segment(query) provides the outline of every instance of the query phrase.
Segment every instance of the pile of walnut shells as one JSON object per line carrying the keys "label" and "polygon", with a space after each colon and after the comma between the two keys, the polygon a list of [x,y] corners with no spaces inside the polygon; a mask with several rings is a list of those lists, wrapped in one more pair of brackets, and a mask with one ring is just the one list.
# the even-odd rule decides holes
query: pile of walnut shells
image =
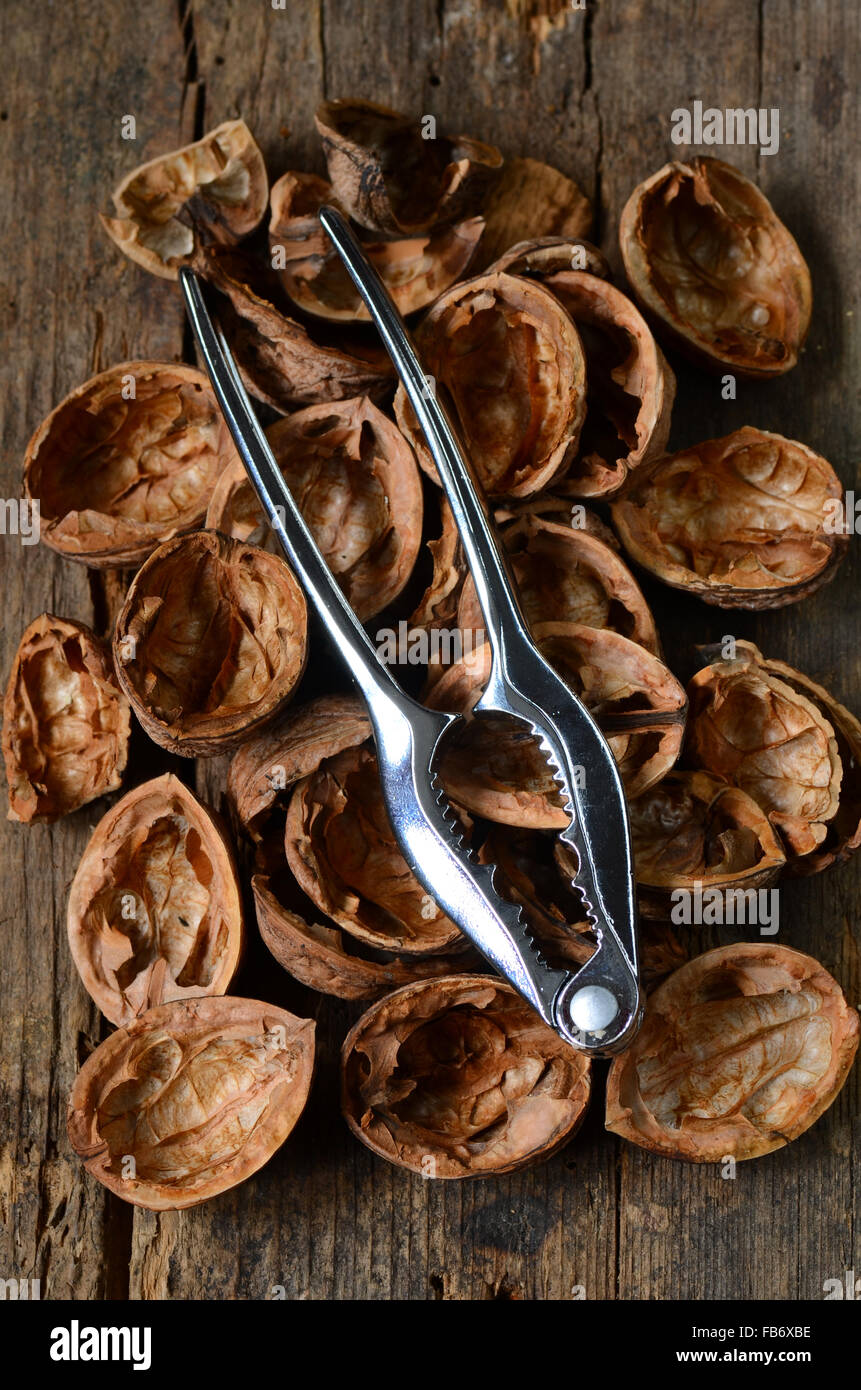
{"label": "pile of walnut shells", "polygon": [[[249,391],[269,410],[268,438],[289,486],[354,611],[426,642],[423,701],[468,715],[489,673],[476,594],[419,425],[317,216],[324,202],[342,208],[413,327],[425,368],[445,397],[494,512],[536,641],[605,730],[629,798],[641,907],[643,978],[650,997],[642,1033],[609,1070],[606,1127],[655,1153],[705,1162],[762,1155],[800,1135],[835,1098],[858,1047],[858,1018],[821,964],[771,940],[724,946],[692,959],[669,923],[674,891],[750,891],[839,862],[861,843],[861,724],[820,685],[747,643],[710,653],[686,689],[667,666],[651,610],[625,557],[669,585],[723,608],[765,609],[797,601],[834,577],[848,538],[833,522],[844,497],[832,465],[802,444],[750,426],[668,453],[675,376],[654,334],[713,370],[769,378],[795,365],[811,315],[810,277],[798,247],[761,192],[735,169],[711,158],[669,164],[631,193],[619,229],[630,297],[591,242],[589,201],[561,172],[461,135],[428,135],[421,122],[363,101],[328,101],[316,117],[329,175],[289,170],[272,185],[251,131],[238,119],[126,176],[103,226],[123,254],[167,280],[189,263],[218,291],[219,313]],[[312,1084],[315,1024],[267,1003],[231,997],[252,901],[260,934],[275,960],[304,986],[359,1006],[341,1053],[342,1107],[350,1130],[375,1153],[424,1177],[461,1178],[506,1172],[544,1158],[574,1135],[590,1102],[591,1068],[486,967],[417,881],[395,845],[382,801],[369,722],[355,695],[330,692],[292,702],[314,657],[304,596],[267,530],[205,376],[188,364],[144,360],[119,364],[73,390],[37,429],[25,453],[24,491],[40,503],[43,541],[64,557],[126,573],[127,593],[107,641],[77,621],[44,613],[25,630],[9,678],[2,718],[10,819],[48,823],[122,787],[133,715],[155,744],[187,758],[229,753],[224,817],[202,803],[182,780],[183,765],[126,790],[97,823],[68,895],[68,940],[84,986],[114,1029],[83,1065],[70,1098],[69,1136],[90,1172],[120,1197],[152,1209],[186,1207],[232,1187],[266,1162],[297,1123]],[[493,720],[470,722],[440,773],[465,830],[551,961],[576,969],[596,948],[553,832],[566,820],[544,758],[521,731]]]}

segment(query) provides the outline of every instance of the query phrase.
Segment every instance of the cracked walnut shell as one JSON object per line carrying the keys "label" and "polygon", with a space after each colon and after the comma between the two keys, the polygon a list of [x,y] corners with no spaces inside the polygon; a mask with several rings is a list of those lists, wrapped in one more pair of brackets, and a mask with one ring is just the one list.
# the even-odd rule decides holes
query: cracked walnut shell
{"label": "cracked walnut shell", "polygon": [[145,163],[124,178],[113,193],[117,218],[101,217],[102,225],[118,247],[133,260],[161,278],[177,280],[179,266],[189,261],[201,245],[211,242],[234,244],[255,230],[264,215],[268,199],[268,177],[261,152],[244,121],[234,120],[222,123],[198,141]]}
{"label": "cracked walnut shell", "polygon": [[745,426],[722,439],[706,441],[642,468],[613,508],[613,520],[630,557],[664,582],[720,607],[760,609],[780,607],[805,597],[832,579],[848,545],[848,534],[829,530],[829,516],[844,496],[840,481],[828,461],[803,445],[775,434]]}
{"label": "cracked walnut shell", "polygon": [[171,773],[130,790],[99,822],[82,856],[71,889],[67,912],[67,927],[72,955],[87,991],[110,1022],[123,1026],[150,1007],[177,999],[225,994],[239,963],[243,935],[241,893],[230,844],[215,816]]}
{"label": "cracked walnut shell", "polygon": [[[361,622],[381,611],[400,594],[412,572],[421,542],[423,506],[421,483],[413,452],[395,425],[364,396],[352,400],[311,407],[275,423],[266,431],[275,459],[321,551]],[[207,526],[238,539],[263,545],[281,555],[240,459],[220,476],[208,509]]]}
{"label": "cracked walnut shell", "polygon": [[352,1133],[377,1155],[425,1177],[454,1179],[509,1172],[544,1160],[571,1138],[584,1118],[590,1094],[590,1061],[563,1042],[507,984],[495,977],[455,975],[407,986],[383,998],[362,1016],[345,1039],[341,1053],[342,1109]]}
{"label": "cracked walnut shell", "polygon": [[37,429],[26,450],[24,477],[26,495],[40,503],[41,539],[60,554],[98,568],[133,566],[144,560],[159,543],[201,526],[217,477],[237,455],[206,375],[184,364],[136,361],[119,364],[87,381],[68,395]]}
{"label": "cracked walnut shell", "polygon": [[156,1212],[188,1208],[236,1186],[262,1167],[290,1135],[307,1101],[313,1074],[315,1024],[268,1003],[236,998],[208,998],[164,1003],[117,1030],[95,1049],[76,1076],[69,1103],[68,1128],[71,1144],[90,1174],[121,1199]]}
{"label": "cracked walnut shell", "polygon": [[273,719],[291,697],[304,669],[307,650],[307,611],[304,597],[285,561],[265,551],[207,530],[164,543],[147,561],[132,581],[114,633],[114,652],[120,681],[142,726],[156,743],[186,757],[230,750]]}
{"label": "cracked walnut shell", "polygon": [[[585,363],[581,341],[573,322],[557,300],[537,282],[495,272],[458,284],[438,298],[416,330],[416,343],[424,368],[452,408],[453,421],[481,485],[489,496],[523,497],[544,489],[566,468],[575,453],[585,414],[586,394]],[[401,384],[395,398],[395,414],[424,471],[436,481],[436,471],[424,437]]]}
{"label": "cracked walnut shell", "polygon": [[715,159],[696,157],[690,163],[672,162],[636,187],[622,211],[619,238],[627,275],[641,304],[689,354],[706,365],[755,377],[772,377],[794,367],[810,321],[812,294],[809,270],[796,243],[761,191],[734,166]]}
{"label": "cracked walnut shell", "polygon": [[108,647],[84,624],[43,613],[26,628],[16,652],[4,697],[2,742],[9,792],[8,819],[23,822],[50,822],[118,788],[126,765],[130,727],[129,703],[119,687]]}
{"label": "cracked walnut shell", "polygon": [[739,1161],[764,1155],[791,1142],[811,1126],[831,1104],[844,1083],[858,1047],[859,1020],[834,979],[813,959],[787,947],[743,942],[709,951],[681,967],[649,998],[643,1027],[631,1046],[613,1062],[607,1082],[607,1129],[658,1154],[699,1162],[722,1162],[728,1155]]}

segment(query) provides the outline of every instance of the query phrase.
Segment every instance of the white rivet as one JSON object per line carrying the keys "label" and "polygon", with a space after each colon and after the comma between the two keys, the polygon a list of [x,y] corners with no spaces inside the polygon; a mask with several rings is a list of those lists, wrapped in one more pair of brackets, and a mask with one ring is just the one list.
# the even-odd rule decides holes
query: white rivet
{"label": "white rivet", "polygon": [[571,1019],[577,1028],[583,1032],[594,1033],[607,1027],[618,1014],[618,1004],[612,993],[607,989],[598,985],[590,985],[582,988],[573,996],[570,1006]]}

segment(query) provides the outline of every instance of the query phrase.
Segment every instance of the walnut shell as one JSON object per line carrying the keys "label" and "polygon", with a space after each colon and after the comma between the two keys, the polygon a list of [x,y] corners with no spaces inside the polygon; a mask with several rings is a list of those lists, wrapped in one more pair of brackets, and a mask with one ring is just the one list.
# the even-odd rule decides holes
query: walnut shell
{"label": "walnut shell", "polygon": [[120,787],[127,759],[130,724],[129,702],[119,688],[109,648],[84,624],[43,613],[26,628],[17,649],[7,684],[3,708],[2,746],[8,784],[8,819],[26,823],[52,821]]}
{"label": "walnut shell", "polygon": [[761,191],[735,167],[716,159],[696,157],[689,163],[671,162],[635,188],[622,212],[619,237],[627,275],[641,304],[689,354],[707,366],[753,377],[770,377],[794,367],[811,319],[812,293],[809,271],[796,243]]}
{"label": "walnut shell", "polygon": [[174,363],[135,361],[116,365],[74,389],[51,413],[32,436],[26,451],[24,479],[26,495],[40,502],[41,540],[61,554],[96,568],[134,566],[146,558],[159,543],[201,525],[216,481],[223,468],[238,457],[207,377],[193,367]]}
{"label": "walnut shell", "polygon": [[[685,692],[666,667],[651,653],[618,634],[571,623],[537,623],[531,629],[540,649],[597,719],[615,756],[629,798],[637,796],[660,780],[674,764],[681,750],[686,708]],[[468,811],[495,822],[529,828],[562,828],[569,823],[548,763],[525,727],[498,716],[484,714],[453,735],[440,760],[439,774],[449,796]],[[472,709],[490,677],[490,652],[486,643],[466,655],[436,679],[424,698],[429,707],[465,713]]]}
{"label": "walnut shell", "polygon": [[143,164],[124,178],[112,194],[117,218],[101,217],[103,226],[116,245],[133,260],[161,278],[176,280],[180,264],[189,262],[202,244],[210,240],[231,245],[253,232],[264,216],[268,199],[268,179],[262,155],[248,127],[240,119],[222,123],[198,141]]}
{"label": "walnut shell", "polygon": [[[421,542],[423,504],[421,483],[413,452],[395,425],[364,396],[348,401],[307,408],[273,424],[266,433],[281,472],[326,559],[358,617],[364,621],[383,609],[399,595],[412,573]],[[280,555],[280,546],[271,533],[240,459],[223,471],[212,497],[206,519],[207,526],[237,539],[260,545]]]}
{"label": "walnut shell", "polygon": [[764,431],[745,426],[722,439],[706,441],[642,468],[613,509],[613,519],[629,556],[659,579],[721,608],[777,608],[805,597],[832,579],[848,545],[848,535],[828,529],[834,501],[843,499],[843,486],[829,463],[804,445]]}
{"label": "walnut shell", "polygon": [[561,489],[565,494],[582,498],[605,497],[618,493],[630,475],[647,461],[663,453],[668,440],[676,388],[675,377],[644,319],[630,299],[607,280],[585,272],[567,270],[545,277],[543,283],[568,311],[582,339],[586,359],[587,407],[577,455],[562,480]]}
{"label": "walnut shell", "polygon": [[455,975],[407,986],[382,999],[364,1014],[346,1037],[341,1053],[343,1113],[353,1134],[378,1156],[425,1177],[466,1178],[509,1172],[546,1159],[573,1136],[585,1115],[590,1093],[590,1061],[563,1042],[506,983],[494,977]]}
{"label": "walnut shell", "polygon": [[377,400],[388,393],[394,378],[394,369],[385,349],[352,336],[341,324],[330,342],[325,323],[314,323],[313,330],[287,316],[277,307],[278,289],[273,276],[242,253],[213,246],[202,251],[196,259],[197,270],[230,301],[221,306],[220,321],[236,359],[244,385],[256,398],[285,414],[298,406],[318,404],[365,395]]}
{"label": "walnut shell", "polygon": [[[521,497],[545,489],[573,458],[583,423],[586,397],[585,364],[580,338],[567,312],[540,284],[502,273],[485,275],[454,286],[436,301],[417,329],[416,342],[425,369],[451,402],[454,422],[482,487],[488,495]],[[402,385],[395,396],[395,415],[427,475],[438,481],[430,453]]]}
{"label": "walnut shell", "polygon": [[839,807],[842,765],[832,724],[805,694],[771,672],[754,644],[738,641],[735,660],[719,660],[697,672],[688,686],[690,706],[686,762],[726,778],[751,796],[763,810],[786,844],[789,862],[822,846]]}
{"label": "walnut shell", "polygon": [[149,1007],[174,1000],[226,993],[239,963],[243,936],[241,893],[230,843],[211,811],[170,773],[128,791],[99,822],[81,858],[69,895],[67,925],[72,955],[86,989],[107,1019],[123,1026]]}
{"label": "walnut shell", "polygon": [[[287,294],[299,309],[321,318],[342,322],[371,322],[369,312],[319,220],[319,208],[326,204],[338,206],[330,184],[312,174],[288,172],[272,188],[269,239],[272,252],[283,251],[285,263],[279,274]],[[439,227],[423,235],[393,240],[364,241],[363,252],[384,281],[400,313],[406,315],[425,307],[465,273],[485,225],[479,216],[448,226]]]}
{"label": "walnut shell", "polygon": [[[256,845],[256,868],[252,881],[259,928],[265,944],[283,967],[309,987],[345,999],[369,1000],[410,981],[450,973],[455,950],[459,966],[477,960],[459,936],[450,948],[438,953],[401,955],[397,939],[389,939],[390,950],[370,945],[366,934],[351,921],[342,928],[334,920],[318,921],[319,903],[326,880],[314,901],[303,891],[287,863],[285,851],[285,819],[296,786],[340,754],[362,749],[371,736],[370,721],[355,696],[325,696],[291,712],[279,725],[242,746],[232,761],[228,778],[228,795],[239,820]],[[372,910],[354,896],[355,913]],[[394,854],[385,856],[390,867],[394,861]]]}
{"label": "walnut shell", "polygon": [[285,561],[260,549],[206,530],[165,543],[150,557],[132,581],[114,633],[114,654],[120,681],[142,726],[155,742],[185,757],[228,751],[275,718],[292,695],[304,669],[307,652],[307,611],[304,597]]}
{"label": "walnut shell", "polygon": [[786,947],[743,942],[709,951],[681,967],[649,998],[643,1027],[631,1046],[613,1062],[607,1082],[606,1128],[643,1147],[667,1156],[699,1162],[720,1162],[728,1156],[740,1160],[758,1157],[786,1145],[810,1127],[831,1104],[843,1084],[858,1047],[859,1020],[836,982],[816,960]]}
{"label": "walnut shell", "polygon": [[452,222],[481,210],[487,191],[496,179],[503,161],[498,148],[464,136],[425,136],[422,122],[375,103],[357,100],[324,101],[317,109],[315,123],[321,136],[331,182],[339,201],[362,227],[391,236],[420,234],[443,222]]}
{"label": "walnut shell", "polygon": [[661,919],[669,916],[672,890],[750,890],[773,884],[785,866],[786,854],[766,815],[752,797],[718,777],[704,771],[674,771],[629,805],[640,910],[644,915]]}
{"label": "walnut shell", "polygon": [[[531,625],[544,622],[572,622],[618,632],[657,655],[660,647],[654,619],[640,588],[624,561],[599,535],[584,527],[575,527],[526,512],[501,529],[501,538],[509,558],[525,617]],[[473,577],[467,572],[457,609],[457,625],[466,632],[478,632],[484,626]]]}
{"label": "walnut shell", "polygon": [[475,271],[481,271],[521,243],[551,236],[580,240],[589,234],[592,224],[592,210],[590,202],[575,183],[553,167],[531,158],[518,158],[505,161],[501,174],[485,201],[482,209],[486,224],[474,265]]}
{"label": "walnut shell", "polygon": [[542,283],[559,272],[577,269],[608,280],[610,274],[609,262],[599,248],[581,237],[544,236],[526,240],[511,246],[488,267],[489,273],[502,271],[525,278],[536,278]]}
{"label": "walnut shell", "polygon": [[307,1101],[313,1073],[315,1023],[267,1003],[235,998],[210,997],[162,1004],[114,1032],[92,1053],[76,1077],[69,1103],[68,1128],[71,1144],[91,1175],[116,1195],[133,1204],[155,1211],[185,1209],[222,1193],[248,1178],[268,1161],[291,1133]]}

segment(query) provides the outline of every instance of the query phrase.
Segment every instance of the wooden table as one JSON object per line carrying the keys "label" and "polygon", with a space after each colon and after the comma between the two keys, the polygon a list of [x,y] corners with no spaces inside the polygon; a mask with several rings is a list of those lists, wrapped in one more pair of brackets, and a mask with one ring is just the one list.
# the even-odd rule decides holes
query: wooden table
{"label": "wooden table", "polygon": [[[669,142],[670,114],[679,105],[780,108],[780,151],[769,158],[748,147],[719,151],[759,181],[797,237],[812,269],[816,299],[812,330],[800,366],[778,383],[739,386],[737,401],[722,401],[719,380],[680,365],[674,448],[750,423],[801,439],[833,460],[848,487],[856,486],[861,423],[858,277],[861,9],[835,0],[589,0],[585,14],[558,0],[290,0],[282,11],[261,0],[179,0],[160,0],[42,5],[8,0],[0,13],[6,87],[0,124],[5,193],[0,205],[4,496],[17,496],[27,437],[65,392],[99,369],[128,358],[189,355],[177,290],[122,259],[96,221],[119,175],[240,113],[252,127],[276,176],[288,167],[322,169],[312,116],[321,96],[364,95],[497,143],[510,155],[530,153],[573,175],[597,205],[596,236],[619,268],[614,232],[630,188],[680,151]],[[84,1175],[65,1138],[65,1104],[77,1065],[108,1029],[79,982],[65,942],[65,892],[103,802],[50,827],[3,826],[0,1222],[0,1277],[40,1277],[43,1297],[264,1299],[279,1285],[291,1299],[569,1298],[577,1285],[591,1298],[821,1298],[823,1281],[860,1267],[859,1067],[824,1119],[790,1147],[721,1178],[719,1170],[656,1159],[603,1133],[601,1079],[585,1129],[567,1149],[533,1172],[468,1184],[426,1182],[375,1159],[350,1137],[337,1112],[335,1058],[353,1010],[296,986],[257,942],[238,987],[317,1018],[321,1062],[312,1100],[293,1138],[256,1178],[198,1210],[158,1215],[131,1209]],[[769,615],[727,614],[649,587],[672,665],[685,677],[697,664],[692,645],[733,632],[822,680],[851,706],[861,707],[861,621],[857,540],[835,583],[802,604]],[[22,628],[43,608],[107,629],[128,576],[106,579],[9,535],[1,538],[4,679]],[[861,859],[784,892],[780,941],[814,953],[859,1002]],[[217,805],[224,799],[223,762],[180,768]],[[171,761],[138,740],[132,774],[138,781]],[[718,938],[690,928],[693,954]],[[136,116],[137,141],[122,139],[122,117]]]}

